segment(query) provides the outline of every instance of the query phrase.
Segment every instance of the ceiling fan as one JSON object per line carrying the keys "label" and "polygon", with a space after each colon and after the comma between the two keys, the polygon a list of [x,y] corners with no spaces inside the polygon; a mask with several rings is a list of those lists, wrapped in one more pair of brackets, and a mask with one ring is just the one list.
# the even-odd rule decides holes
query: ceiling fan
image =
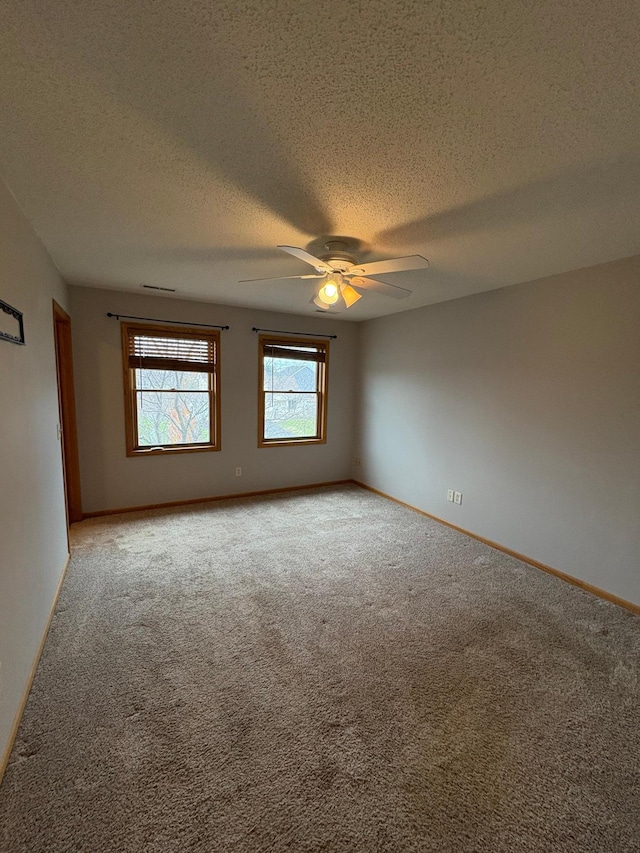
{"label": "ceiling fan", "polygon": [[349,308],[363,296],[358,290],[373,291],[399,299],[408,297],[412,291],[402,287],[375,280],[369,277],[429,267],[428,260],[418,255],[391,259],[358,265],[355,256],[348,251],[349,247],[347,243],[335,240],[326,242],[324,247],[326,251],[321,257],[316,257],[302,248],[280,245],[278,248],[306,262],[315,268],[315,274],[287,276],[277,278],[245,280],[241,283],[254,282],[267,282],[292,279],[300,280],[313,279],[320,280],[311,300],[318,308],[336,313],[336,309]]}

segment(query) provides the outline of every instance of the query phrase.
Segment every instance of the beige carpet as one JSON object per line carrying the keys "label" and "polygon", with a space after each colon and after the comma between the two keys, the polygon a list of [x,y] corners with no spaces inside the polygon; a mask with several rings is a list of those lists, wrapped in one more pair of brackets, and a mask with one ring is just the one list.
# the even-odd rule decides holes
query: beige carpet
{"label": "beige carpet", "polygon": [[3,851],[97,853],[155,851],[338,851],[348,853],[371,851],[626,853],[640,850],[640,618],[392,503],[350,486],[86,521],[73,528],[74,555],[0,796],[0,846]]}

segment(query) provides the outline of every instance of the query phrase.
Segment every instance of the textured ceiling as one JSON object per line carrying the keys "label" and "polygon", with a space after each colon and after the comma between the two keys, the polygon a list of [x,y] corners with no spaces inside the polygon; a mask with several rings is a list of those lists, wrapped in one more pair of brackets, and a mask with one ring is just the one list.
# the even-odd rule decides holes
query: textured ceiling
{"label": "textured ceiling", "polygon": [[391,275],[387,281],[414,290],[403,302],[370,293],[343,317],[359,320],[640,253],[640,4],[635,0],[480,0],[326,0],[322,3],[297,0],[55,0],[0,0],[0,165],[5,179],[66,278],[73,283],[137,290],[143,283],[176,288],[180,297],[302,313],[313,312],[310,282],[239,284],[239,279],[308,273],[310,268],[274,248],[279,243],[316,248],[320,237],[331,234],[359,238],[366,260],[420,253],[431,261],[429,270]]}

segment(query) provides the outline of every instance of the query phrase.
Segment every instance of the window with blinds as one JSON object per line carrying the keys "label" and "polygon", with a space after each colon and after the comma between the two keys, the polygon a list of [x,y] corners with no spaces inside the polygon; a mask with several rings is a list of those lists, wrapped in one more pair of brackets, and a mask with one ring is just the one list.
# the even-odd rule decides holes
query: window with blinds
{"label": "window with blinds", "polygon": [[125,406],[127,454],[132,455],[181,451],[216,450],[220,449],[219,420],[219,331],[122,323],[125,388]]}
{"label": "window with blinds", "polygon": [[322,341],[260,336],[259,446],[323,443],[326,437],[328,342]]}

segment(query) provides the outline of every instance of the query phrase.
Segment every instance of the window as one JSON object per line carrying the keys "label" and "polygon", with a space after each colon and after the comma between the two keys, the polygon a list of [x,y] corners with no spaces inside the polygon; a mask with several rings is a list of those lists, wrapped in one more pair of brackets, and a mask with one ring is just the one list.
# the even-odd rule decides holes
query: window
{"label": "window", "polygon": [[220,450],[219,385],[219,333],[215,331],[122,323],[127,455]]}
{"label": "window", "polygon": [[328,342],[322,341],[260,336],[260,347],[259,447],[320,443],[326,442]]}

